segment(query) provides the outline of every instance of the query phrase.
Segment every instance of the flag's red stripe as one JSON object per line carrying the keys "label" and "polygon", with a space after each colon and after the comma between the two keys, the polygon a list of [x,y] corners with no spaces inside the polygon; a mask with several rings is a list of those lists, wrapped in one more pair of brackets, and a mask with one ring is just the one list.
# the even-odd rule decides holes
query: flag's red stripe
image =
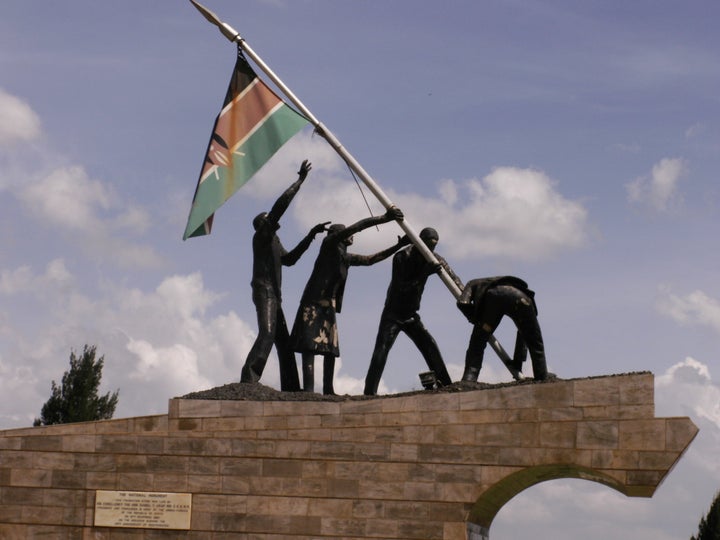
{"label": "flag's red stripe", "polygon": [[228,166],[233,158],[229,152],[240,141],[250,133],[280,101],[278,97],[263,83],[258,78],[255,81],[224,108],[219,117],[216,126],[215,133],[227,143],[228,148],[224,148],[213,140],[208,151],[209,162],[205,164],[201,178],[205,177],[209,169],[215,165],[220,166]]}

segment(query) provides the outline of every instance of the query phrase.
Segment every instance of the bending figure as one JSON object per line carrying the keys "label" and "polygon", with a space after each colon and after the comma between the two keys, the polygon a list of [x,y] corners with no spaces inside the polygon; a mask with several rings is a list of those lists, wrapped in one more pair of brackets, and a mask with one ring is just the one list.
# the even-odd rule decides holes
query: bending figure
{"label": "bending figure", "polygon": [[476,382],[482,365],[484,351],[489,338],[505,315],[511,318],[517,327],[517,336],[514,359],[515,366],[520,372],[526,351],[530,352],[535,380],[546,380],[548,376],[543,339],[537,317],[537,309],[534,298],[534,293],[522,279],[511,276],[503,276],[471,280],[467,283],[457,303],[458,307],[473,325],[473,329],[466,354],[463,381]]}

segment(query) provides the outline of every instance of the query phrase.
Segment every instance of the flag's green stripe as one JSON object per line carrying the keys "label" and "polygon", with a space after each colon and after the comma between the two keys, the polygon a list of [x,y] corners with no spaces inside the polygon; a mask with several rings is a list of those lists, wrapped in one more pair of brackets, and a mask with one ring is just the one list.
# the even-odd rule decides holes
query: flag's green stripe
{"label": "flag's green stripe", "polygon": [[285,105],[280,108],[236,150],[233,160],[233,167],[217,167],[217,177],[213,174],[200,184],[190,214],[183,239],[204,234],[203,224],[222,204],[254,175],[274,154],[281,146],[307,124],[307,120]]}

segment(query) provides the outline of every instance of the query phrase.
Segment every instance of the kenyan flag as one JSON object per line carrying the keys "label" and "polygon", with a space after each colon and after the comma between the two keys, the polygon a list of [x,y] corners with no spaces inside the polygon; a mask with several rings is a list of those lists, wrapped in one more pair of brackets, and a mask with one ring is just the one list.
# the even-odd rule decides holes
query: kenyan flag
{"label": "kenyan flag", "polygon": [[183,239],[210,234],[214,213],[223,203],[241,187],[271,158],[278,149],[308,123],[304,117],[288,106],[258,78],[239,49],[238,57],[222,110],[216,120],[196,190]]}

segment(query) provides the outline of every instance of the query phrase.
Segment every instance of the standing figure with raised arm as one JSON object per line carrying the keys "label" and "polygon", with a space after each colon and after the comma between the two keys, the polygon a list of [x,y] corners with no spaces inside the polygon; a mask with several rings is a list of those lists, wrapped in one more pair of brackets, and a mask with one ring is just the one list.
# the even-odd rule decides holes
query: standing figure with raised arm
{"label": "standing figure with raised arm", "polygon": [[471,280],[467,283],[457,303],[459,309],[474,326],[466,354],[463,381],[473,382],[477,381],[483,360],[484,351],[492,333],[496,330],[503,316],[511,317],[517,328],[517,334],[514,360],[515,368],[520,372],[526,351],[530,353],[535,381],[555,377],[547,371],[544,343],[537,316],[537,307],[534,298],[535,294],[522,279],[512,276],[501,276]]}
{"label": "standing figure with raised arm", "polygon": [[384,215],[361,220],[347,227],[340,224],[334,224],[329,227],[327,235],[323,241],[312,272],[303,293],[293,327],[291,340],[295,351],[302,353],[303,391],[314,392],[314,357],[318,354],[324,356],[323,394],[335,394],[333,380],[334,376],[335,358],[340,355],[336,316],[341,311],[344,290],[348,272],[350,266],[368,266],[384,260],[405,244],[405,240],[399,239],[397,243],[373,255],[360,255],[347,252],[348,246],[352,244],[354,234],[370,227],[394,220],[401,221],[404,215],[397,207],[391,207]]}
{"label": "standing figure with raised arm", "polygon": [[[416,246],[410,246],[394,254],[392,268],[392,275],[380,321],[374,349],[369,368],[365,381],[364,395],[376,395],[389,352],[401,330],[410,338],[420,351],[429,369],[433,371],[440,385],[448,385],[452,383],[436,342],[422,322],[418,312],[425,285],[429,276],[440,271],[442,266],[462,291],[463,283],[441,256],[435,254],[440,264],[429,263]],[[434,251],[439,239],[437,231],[432,228],[425,228],[418,235],[430,251]]]}
{"label": "standing figure with raised arm", "polygon": [[329,222],[319,224],[313,227],[294,249],[286,251],[276,233],[280,227],[279,221],[303,183],[311,169],[311,163],[306,160],[301,164],[297,179],[277,200],[268,213],[263,212],[254,218],[253,225],[255,231],[252,242],[253,255],[252,298],[256,309],[258,324],[258,335],[247,357],[241,373],[241,382],[250,383],[257,383],[262,376],[271,348],[275,345],[279,360],[281,387],[282,391],[299,391],[300,387],[295,357],[289,342],[289,334],[281,303],[282,266],[293,266],[310,245],[316,234],[325,231]]}

